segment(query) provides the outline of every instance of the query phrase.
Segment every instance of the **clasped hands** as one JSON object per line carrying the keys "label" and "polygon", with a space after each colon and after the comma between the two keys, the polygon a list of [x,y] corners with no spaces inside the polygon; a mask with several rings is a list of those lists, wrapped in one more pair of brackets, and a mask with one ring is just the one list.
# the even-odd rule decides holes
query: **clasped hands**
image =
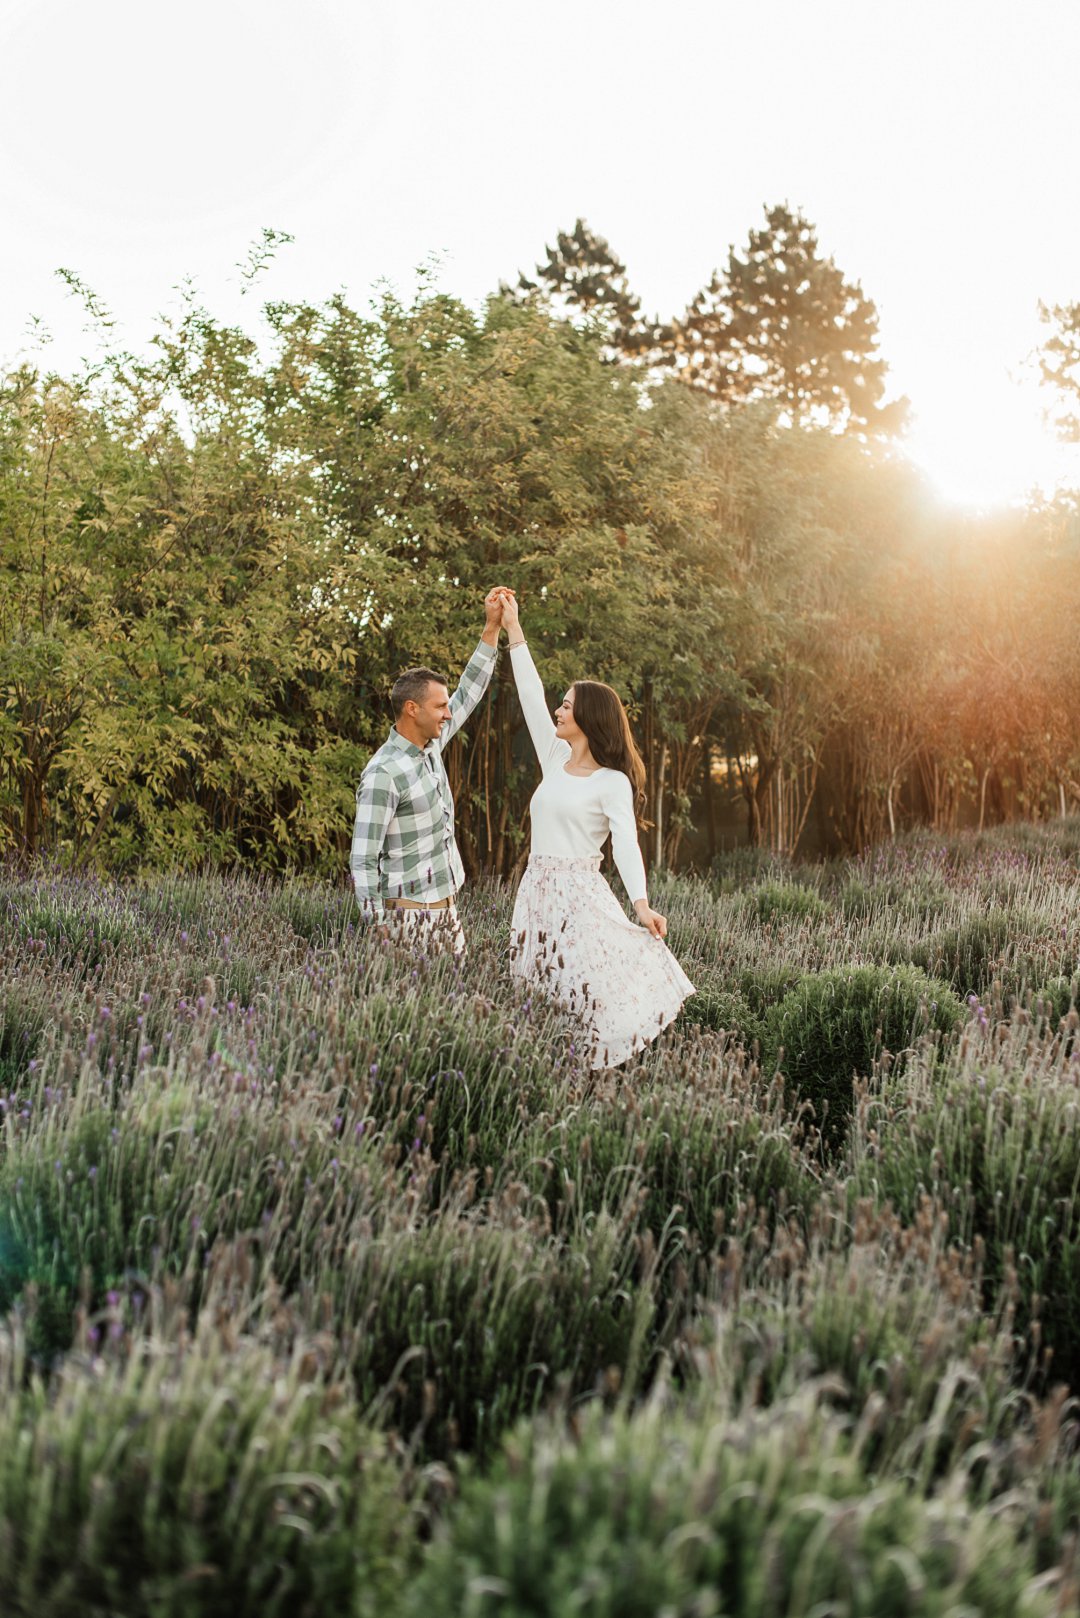
{"label": "clasped hands", "polygon": [[488,640],[490,631],[494,631],[496,645],[499,630],[503,628],[510,632],[512,626],[518,623],[516,598],[513,589],[507,586],[497,586],[490,589],[485,598],[485,612],[486,618],[484,639]]}

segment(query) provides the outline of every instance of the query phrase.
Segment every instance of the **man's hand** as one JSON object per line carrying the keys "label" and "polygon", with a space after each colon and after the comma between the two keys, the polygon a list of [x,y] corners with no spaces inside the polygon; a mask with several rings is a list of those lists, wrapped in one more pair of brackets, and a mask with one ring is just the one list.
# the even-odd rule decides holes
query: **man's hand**
{"label": "man's hand", "polygon": [[512,597],[513,593],[508,587],[498,586],[490,589],[485,598],[485,627],[481,638],[488,645],[497,647],[499,634],[503,622],[503,600],[508,595]]}

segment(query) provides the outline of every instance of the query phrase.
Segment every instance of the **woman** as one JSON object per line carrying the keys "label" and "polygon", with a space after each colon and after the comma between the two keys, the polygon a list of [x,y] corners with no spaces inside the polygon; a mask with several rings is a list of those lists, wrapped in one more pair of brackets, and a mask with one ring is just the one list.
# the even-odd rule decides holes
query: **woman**
{"label": "woman", "polygon": [[[523,637],[515,598],[507,592],[503,598],[503,617],[519,699],[544,776],[531,801],[531,853],[516,899],[512,925],[511,962],[513,974],[542,983],[564,1008],[580,1017],[588,1033],[590,1065],[594,1068],[620,1065],[670,1023],[694,988],[665,944],[666,920],[649,906],[644,867],[637,839],[636,818],[644,804],[644,768],[619,697],[608,685],[580,680],[570,687],[551,720],[540,680]],[[600,873],[601,851],[610,832],[614,860],[641,924],[631,922]]]}

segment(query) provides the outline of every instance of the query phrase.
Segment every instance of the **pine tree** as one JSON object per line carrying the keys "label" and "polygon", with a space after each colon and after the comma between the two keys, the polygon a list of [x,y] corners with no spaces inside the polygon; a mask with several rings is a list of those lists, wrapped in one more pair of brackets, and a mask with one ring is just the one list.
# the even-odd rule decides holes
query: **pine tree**
{"label": "pine tree", "polygon": [[540,296],[547,297],[556,313],[566,314],[571,310],[580,310],[603,327],[614,359],[635,360],[644,356],[652,345],[653,327],[642,319],[640,298],[630,289],[625,264],[614,254],[605,238],[594,233],[583,219],[578,219],[572,232],[559,232],[555,247],[546,247],[547,259],[536,266],[535,279],[520,275],[516,288],[501,287],[502,293],[521,302]]}
{"label": "pine tree", "polygon": [[878,312],[856,283],[847,282],[833,260],[822,257],[814,227],[800,212],[778,205],[767,211],[765,228],[752,231],[744,255],[731,250],[725,272],[715,274],[675,326],[663,358],[692,384],[727,402],[765,399],[774,401],[795,424],[814,422],[871,433],[897,431],[907,410],[904,400],[883,405],[885,363],[878,354]]}
{"label": "pine tree", "polygon": [[543,296],[557,315],[580,310],[605,330],[609,359],[634,362],[651,371],[672,370],[684,382],[726,404],[772,400],[793,425],[813,424],[878,435],[899,431],[908,409],[904,399],[883,404],[886,365],[877,352],[878,320],[875,305],[820,252],[815,228],[802,214],[783,205],[767,210],[765,228],[752,231],[744,254],[730,250],[727,263],[694,298],[683,317],[666,324],[643,318],[640,298],[630,288],[626,268],[604,239],[579,218],[572,232],[561,232],[532,278],[521,275],[515,289],[502,286],[503,295],[522,302]]}

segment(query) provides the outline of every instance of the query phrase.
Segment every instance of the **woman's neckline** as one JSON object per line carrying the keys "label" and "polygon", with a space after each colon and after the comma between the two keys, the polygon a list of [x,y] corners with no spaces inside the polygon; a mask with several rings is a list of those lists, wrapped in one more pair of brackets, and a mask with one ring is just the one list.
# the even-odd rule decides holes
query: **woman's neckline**
{"label": "woman's neckline", "polygon": [[572,771],[565,763],[562,768],[564,774],[576,779],[588,779],[603,771],[607,767],[603,766],[597,766],[593,769],[585,772]]}

